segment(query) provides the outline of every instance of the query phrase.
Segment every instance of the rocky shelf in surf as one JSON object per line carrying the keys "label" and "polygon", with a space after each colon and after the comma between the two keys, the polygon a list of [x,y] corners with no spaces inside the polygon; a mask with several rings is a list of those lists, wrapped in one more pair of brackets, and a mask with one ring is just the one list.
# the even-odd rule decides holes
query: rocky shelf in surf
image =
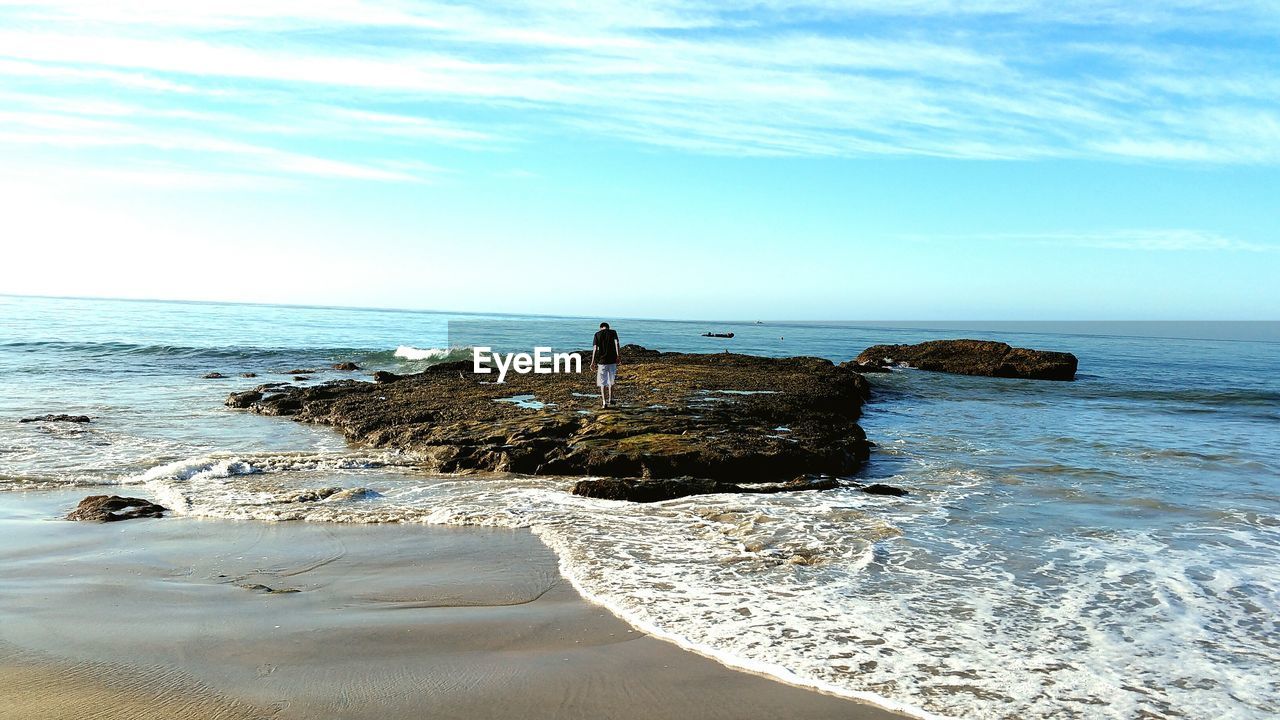
{"label": "rocky shelf in surf", "polygon": [[[632,345],[624,348],[615,406],[600,409],[593,377],[584,361],[582,373],[508,374],[504,383],[493,383],[494,374],[473,374],[470,361],[443,363],[413,375],[377,374],[377,382],[342,380],[311,387],[264,386],[229,396],[227,405],[334,427],[356,444],[409,451],[429,470],[452,473],[495,472],[649,480],[698,479],[706,483],[667,483],[664,495],[691,494],[679,488],[741,488],[754,483],[782,483],[807,474],[848,476],[868,458],[870,444],[857,421],[870,389],[866,380],[850,366],[810,357],[768,358],[737,354],[691,354],[659,352]],[[606,496],[636,500],[647,491],[642,482],[633,499],[616,484]],[[796,482],[785,489],[821,489],[822,483]]]}
{"label": "rocky shelf in surf", "polygon": [[877,366],[884,368],[899,365],[925,370],[969,375],[1010,378],[1057,380],[1074,380],[1078,362],[1076,356],[1069,353],[1017,348],[998,342],[960,339],[930,341],[913,345],[878,345],[865,349],[855,361],[863,372],[870,371]]}

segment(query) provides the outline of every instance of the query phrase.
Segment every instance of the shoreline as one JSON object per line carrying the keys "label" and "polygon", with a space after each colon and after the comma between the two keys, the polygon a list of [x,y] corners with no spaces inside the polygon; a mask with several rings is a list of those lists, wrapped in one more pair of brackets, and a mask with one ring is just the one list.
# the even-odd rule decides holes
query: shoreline
{"label": "shoreline", "polygon": [[95,717],[239,718],[346,717],[410,718],[429,710],[433,717],[600,717],[849,718],[875,720],[906,717],[878,707],[734,669],[632,627],[578,592],[560,570],[559,558],[530,531],[404,524],[370,525],[219,520],[182,517],[104,524],[55,521],[90,489],[0,493],[0,527],[12,541],[0,553],[0,576],[7,588],[0,596],[0,672],[9,680],[0,691],[0,711],[19,708],[26,718],[82,717],[91,706]]}

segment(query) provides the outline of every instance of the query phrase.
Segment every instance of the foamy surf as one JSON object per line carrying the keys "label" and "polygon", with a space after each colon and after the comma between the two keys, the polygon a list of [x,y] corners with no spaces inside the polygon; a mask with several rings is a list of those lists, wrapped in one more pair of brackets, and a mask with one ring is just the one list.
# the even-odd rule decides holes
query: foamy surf
{"label": "foamy surf", "polygon": [[[1267,585],[1274,599],[1277,589],[1264,568],[1206,569],[1198,551],[1171,552],[1166,542],[1147,533],[1115,537],[1105,549],[1088,537],[1054,538],[1026,571],[999,550],[956,534],[957,507],[992,496],[991,478],[971,472],[937,471],[935,488],[909,500],[874,498],[854,491],[747,497],[719,495],[642,505],[579,498],[566,492],[574,479],[512,476],[458,477],[421,474],[352,459],[292,457],[275,459],[206,458],[170,465],[147,474],[150,489],[184,514],[270,521],[397,522],[529,528],[558,555],[562,573],[581,594],[652,635],[733,667],[925,718],[1129,717],[1197,710],[1218,717],[1249,717],[1244,707],[1267,707],[1268,691],[1253,680],[1262,671],[1239,647],[1280,656],[1257,642],[1268,634],[1266,615],[1249,628],[1232,619],[1241,611],[1230,597],[1232,587]],[[1177,640],[1204,624],[1228,642],[1211,648]],[[1125,583],[1135,574],[1155,580],[1150,601],[1143,587]],[[354,492],[319,492],[339,486]]]}
{"label": "foamy surf", "polygon": [[471,348],[428,348],[422,349],[406,345],[401,345],[394,351],[394,357],[408,361],[431,361],[442,362],[470,358]]}

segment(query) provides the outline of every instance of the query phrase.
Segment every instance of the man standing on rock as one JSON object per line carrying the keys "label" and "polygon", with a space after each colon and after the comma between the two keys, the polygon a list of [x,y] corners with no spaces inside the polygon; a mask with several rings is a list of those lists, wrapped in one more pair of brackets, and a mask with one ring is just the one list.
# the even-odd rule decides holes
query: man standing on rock
{"label": "man standing on rock", "polygon": [[616,331],[612,330],[607,322],[601,322],[599,331],[594,335],[592,357],[592,369],[597,368],[597,361],[599,365],[597,371],[597,383],[600,389],[602,408],[606,407],[612,403],[612,387],[616,379],[617,366],[620,361],[620,350],[619,339]]}

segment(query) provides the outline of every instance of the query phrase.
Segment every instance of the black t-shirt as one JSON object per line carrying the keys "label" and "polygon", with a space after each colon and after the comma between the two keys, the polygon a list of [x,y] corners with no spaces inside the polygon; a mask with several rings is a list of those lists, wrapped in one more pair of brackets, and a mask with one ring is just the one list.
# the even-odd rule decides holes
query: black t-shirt
{"label": "black t-shirt", "polygon": [[595,334],[593,343],[595,350],[595,358],[597,363],[604,364],[616,364],[618,360],[617,344],[618,338],[617,332],[612,329],[601,329]]}

